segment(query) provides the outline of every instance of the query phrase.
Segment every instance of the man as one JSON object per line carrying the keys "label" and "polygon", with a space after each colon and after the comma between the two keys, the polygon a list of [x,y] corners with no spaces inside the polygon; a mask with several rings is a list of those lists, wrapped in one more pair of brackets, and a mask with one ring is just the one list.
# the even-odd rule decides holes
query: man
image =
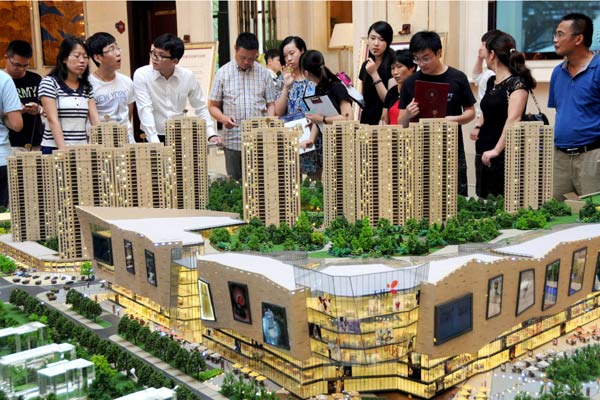
{"label": "man", "polygon": [[0,206],[7,207],[9,198],[8,191],[7,158],[11,152],[9,138],[9,129],[19,132],[23,129],[23,119],[21,115],[23,108],[18,96],[16,88],[11,76],[0,70]]}
{"label": "man", "polygon": [[130,78],[118,72],[121,65],[121,52],[115,38],[108,33],[98,32],[87,39],[88,54],[98,68],[89,76],[89,80],[94,90],[94,96],[100,120],[105,121],[105,116],[109,116],[111,120],[123,125],[127,124],[129,143],[135,143],[132,124],[133,110],[133,83]]}
{"label": "man", "polygon": [[[481,38],[481,45],[478,51],[478,55],[472,70],[472,79],[474,83],[478,88],[478,97],[477,99],[479,103],[485,94],[489,78],[495,75],[494,71],[493,71],[488,68],[484,68],[483,63],[485,60],[487,53],[486,43],[489,38],[497,34],[502,31],[494,29],[483,34]],[[477,114],[481,113],[478,104],[477,109]]]}
{"label": "man", "polygon": [[554,131],[554,183],[553,194],[556,199],[563,200],[562,194],[575,191],[579,196],[600,191],[600,57],[589,50],[592,43],[593,31],[593,21],[584,14],[573,13],[563,17],[554,35],[554,46],[557,54],[565,58],[553,71],[550,83],[548,106],[556,109],[556,117]]}
{"label": "man", "polygon": [[475,105],[476,101],[473,95],[466,75],[458,70],[443,64],[441,60],[442,52],[441,39],[437,33],[430,31],[422,31],[414,35],[411,39],[409,49],[414,57],[414,61],[420,69],[405,80],[401,88],[399,105],[400,111],[397,124],[407,127],[411,118],[419,116],[419,105],[414,100],[414,89],[416,80],[439,83],[446,83],[450,85],[449,89],[446,116],[447,120],[459,123],[458,138],[458,194],[468,197],[467,170],[461,125],[469,122],[475,118]]}
{"label": "man", "polygon": [[182,115],[188,100],[193,110],[193,114],[205,120],[206,124],[207,137],[211,143],[221,143],[220,138],[216,135],[213,122],[207,109],[205,96],[192,71],[188,70],[177,65],[184,53],[184,42],[174,34],[166,33],[155,39],[150,51],[150,58],[151,64],[140,68],[135,71],[133,80],[134,88],[134,95],[142,129],[145,133],[147,142],[164,142],[166,120],[175,116]]}
{"label": "man", "polygon": [[241,134],[240,129],[241,121],[252,117],[273,116],[275,112],[275,89],[268,71],[256,61],[258,50],[258,40],[254,34],[245,32],[240,34],[236,40],[235,49],[235,59],[224,65],[217,71],[209,97],[209,110],[214,119],[222,123],[225,132],[223,140],[227,173],[232,179],[241,180],[242,169],[241,164]]}
{"label": "man", "polygon": [[5,56],[5,67],[8,74],[12,78],[22,105],[21,109],[23,121],[23,128],[18,131],[9,129],[9,139],[13,151],[28,151],[32,149],[38,149],[41,142],[44,128],[40,115],[42,110],[38,97],[38,87],[42,76],[27,70],[32,54],[32,47],[28,42],[20,40],[14,40],[8,44]]}

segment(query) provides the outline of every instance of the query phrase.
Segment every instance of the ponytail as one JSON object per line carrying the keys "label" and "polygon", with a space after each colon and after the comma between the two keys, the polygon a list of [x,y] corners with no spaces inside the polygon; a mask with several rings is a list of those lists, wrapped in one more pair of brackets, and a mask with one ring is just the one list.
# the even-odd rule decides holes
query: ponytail
{"label": "ponytail", "polygon": [[518,75],[525,85],[527,89],[534,89],[536,86],[536,82],[525,62],[525,55],[517,50],[514,38],[510,35],[504,32],[500,32],[495,35],[490,36],[486,42],[486,47],[488,51],[493,51],[500,62],[508,68],[512,74]]}
{"label": "ponytail", "polygon": [[306,70],[319,79],[317,86],[317,91],[327,91],[333,82],[339,81],[335,74],[327,67],[325,65],[323,56],[318,50],[308,50],[302,55],[301,62],[302,70]]}
{"label": "ponytail", "polygon": [[536,86],[536,81],[532,75],[530,69],[526,66],[525,61],[525,57],[524,53],[520,52],[513,48],[510,50],[508,64],[507,66],[512,73],[518,75],[528,89],[534,89]]}

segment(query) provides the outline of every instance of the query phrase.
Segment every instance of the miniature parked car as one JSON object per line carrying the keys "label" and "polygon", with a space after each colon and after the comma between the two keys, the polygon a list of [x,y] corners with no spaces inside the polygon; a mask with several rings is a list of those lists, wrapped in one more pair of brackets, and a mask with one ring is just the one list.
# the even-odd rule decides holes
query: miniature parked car
{"label": "miniature parked car", "polygon": [[22,282],[22,284],[28,284],[30,283],[30,279],[24,279]]}
{"label": "miniature parked car", "polygon": [[11,280],[15,283],[19,283],[21,280],[20,278],[16,277]]}
{"label": "miniature parked car", "polygon": [[35,283],[37,285],[41,285],[42,281],[40,280],[36,280]]}

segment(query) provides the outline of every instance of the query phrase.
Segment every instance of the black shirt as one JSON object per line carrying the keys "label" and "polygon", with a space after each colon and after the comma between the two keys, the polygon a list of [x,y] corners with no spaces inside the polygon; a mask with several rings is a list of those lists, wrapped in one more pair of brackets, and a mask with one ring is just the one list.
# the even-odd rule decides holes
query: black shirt
{"label": "black shirt", "polygon": [[[364,99],[365,105],[361,113],[360,122],[365,124],[374,125],[378,125],[380,121],[383,109],[383,103],[379,97],[379,95],[371,77],[366,70],[366,60],[361,67],[359,78],[362,82],[363,87],[362,92]],[[383,85],[387,89],[387,84],[391,77],[391,57],[387,52],[377,70]]]}
{"label": "black shirt", "polygon": [[[9,140],[12,147],[23,147],[27,144],[34,146],[39,146],[42,140],[43,126],[40,115],[32,115],[27,113],[23,113],[23,129],[19,132],[9,130]],[[33,102],[39,104],[38,93],[38,86],[42,78],[37,74],[26,70],[24,78],[13,79],[21,102],[23,104]]]}
{"label": "black shirt", "polygon": [[[418,71],[406,79],[403,83],[401,88],[399,106],[400,109],[405,109],[414,97],[414,88],[416,80],[439,83],[446,83],[450,85],[448,95],[448,101],[446,113],[447,116],[460,116],[463,112],[464,108],[473,106],[476,102],[466,75],[462,72],[452,67],[447,67],[446,71],[439,75],[428,75]],[[464,153],[464,149],[461,126],[459,123],[459,155]]]}
{"label": "black shirt", "polygon": [[[324,91],[317,86],[315,94],[320,96],[327,95],[330,99],[334,107],[335,107],[339,114],[341,114],[340,104],[343,101],[351,102],[348,92],[346,88],[342,83],[338,81],[334,81],[328,89]],[[349,116],[350,119],[352,116]]]}

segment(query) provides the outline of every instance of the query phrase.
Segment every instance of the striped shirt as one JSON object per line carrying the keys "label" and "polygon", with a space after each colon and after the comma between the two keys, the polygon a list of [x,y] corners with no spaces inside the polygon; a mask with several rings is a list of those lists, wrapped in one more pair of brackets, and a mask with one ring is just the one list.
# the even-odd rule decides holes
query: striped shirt
{"label": "striped shirt", "polygon": [[241,121],[254,117],[267,116],[267,103],[274,103],[276,91],[271,77],[267,69],[255,61],[253,66],[245,71],[240,68],[235,61],[231,61],[217,71],[209,96],[209,100],[222,102],[222,111],[224,115],[234,117],[239,127],[225,130],[223,141],[225,147],[232,150],[241,151],[241,135],[240,131]]}
{"label": "striped shirt", "polygon": [[[88,102],[94,97],[92,87],[88,85],[85,89],[81,83],[78,89],[74,90],[67,86],[63,81],[59,81],[53,76],[46,76],[42,80],[38,89],[38,98],[47,97],[55,100],[58,113],[58,117],[66,145],[87,144],[87,136],[86,125],[89,113]],[[50,129],[50,124],[46,124],[41,145],[47,147],[57,147]]]}

